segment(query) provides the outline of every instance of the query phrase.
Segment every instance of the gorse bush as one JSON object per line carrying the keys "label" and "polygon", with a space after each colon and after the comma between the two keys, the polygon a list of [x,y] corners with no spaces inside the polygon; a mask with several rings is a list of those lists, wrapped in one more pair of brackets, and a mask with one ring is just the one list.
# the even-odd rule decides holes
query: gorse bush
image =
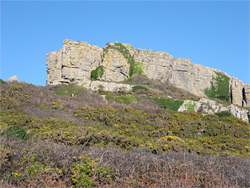
{"label": "gorse bush", "polygon": [[100,181],[106,178],[107,179],[111,179],[113,175],[113,173],[111,169],[108,169],[110,168],[106,166],[102,167],[99,166],[94,159],[86,156],[82,156],[78,158],[74,157],[74,161],[75,159],[77,161],[73,163],[71,170],[71,176],[73,184],[77,187],[81,187],[88,188],[94,187],[95,183],[95,179],[96,180]]}
{"label": "gorse bush", "polygon": [[[0,138],[0,179],[2,187],[53,187],[57,188],[80,187],[176,187],[182,185],[188,187],[250,187],[250,168],[249,164],[250,150],[249,146],[250,138],[250,127],[248,123],[232,116],[227,112],[206,115],[193,112],[193,106],[188,107],[187,111],[180,113],[176,111],[184,101],[162,98],[157,95],[150,97],[135,94],[151,88],[150,84],[138,85],[133,92],[124,94],[98,91],[113,99],[109,101],[101,101],[97,93],[85,89],[80,91],[77,96],[72,97],[71,94],[78,86],[51,86],[41,87],[28,84],[18,84],[22,87],[12,86],[8,84],[1,85]],[[63,95],[52,94],[57,90],[61,90]],[[146,104],[150,110],[144,111]],[[135,98],[139,102],[132,102]]]}
{"label": "gorse bush", "polygon": [[6,89],[2,91],[2,95],[3,99],[2,97],[3,100],[12,101],[17,104],[23,104],[27,102],[28,102],[29,96],[25,91],[22,86],[23,85],[12,84],[10,85],[6,88]]}
{"label": "gorse bush", "polygon": [[99,80],[100,80],[100,77],[101,79],[104,73],[104,67],[102,66],[97,67],[94,71],[93,69],[91,72],[91,79],[92,81]]}
{"label": "gorse bush", "polygon": [[216,98],[221,100],[228,101],[230,100],[229,89],[229,82],[230,78],[229,77],[222,73],[216,72],[216,78],[213,77],[211,82],[211,86],[208,90],[208,88],[205,89],[205,94],[210,98]]}
{"label": "gorse bush", "polygon": [[187,151],[188,149],[188,147],[184,141],[180,138],[176,136],[166,136],[158,139],[153,145],[149,145],[147,149],[147,150],[152,152],[153,153],[157,154],[165,152],[180,152]]}

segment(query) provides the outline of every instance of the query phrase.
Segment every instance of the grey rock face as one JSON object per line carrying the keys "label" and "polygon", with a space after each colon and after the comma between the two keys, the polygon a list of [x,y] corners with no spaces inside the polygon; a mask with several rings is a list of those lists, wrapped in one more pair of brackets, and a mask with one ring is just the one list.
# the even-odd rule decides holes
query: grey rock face
{"label": "grey rock face", "polygon": [[232,104],[228,106],[219,103],[215,101],[204,98],[201,98],[199,101],[185,100],[183,104],[178,110],[178,112],[183,112],[191,109],[189,108],[192,107],[194,112],[200,112],[204,114],[213,114],[221,112],[226,111],[230,112],[233,116],[243,120],[249,122],[248,115],[248,110],[243,109]]}
{"label": "grey rock face", "polygon": [[242,89],[243,91],[244,83],[236,78],[234,78],[232,77],[230,81],[230,86],[231,96],[231,100],[233,104],[240,106],[242,106],[243,98]]}
{"label": "grey rock face", "polygon": [[13,76],[9,78],[6,82],[10,83],[13,82],[18,82],[18,79],[16,75],[13,75]]}
{"label": "grey rock face", "polygon": [[245,84],[244,87],[243,94],[244,100],[246,104],[246,107],[249,108],[250,108],[250,84]]}
{"label": "grey rock face", "polygon": [[90,45],[85,42],[79,42],[66,39],[63,43],[63,48],[58,52],[52,52],[47,55],[47,70],[48,74],[46,82],[50,85],[55,85],[63,83],[75,83],[80,85],[91,79],[90,78],[91,71],[102,65],[102,59],[103,49],[96,46]]}
{"label": "grey rock face", "polygon": [[103,64],[102,64],[105,68],[104,76],[103,76],[102,80],[105,81],[122,81],[129,78],[129,66],[128,61],[121,53],[116,50],[112,49],[109,49],[105,56],[103,60]]}
{"label": "grey rock face", "polygon": [[84,88],[85,87],[96,91],[100,89],[113,92],[128,92],[132,90],[132,86],[127,84],[113,83],[104,82],[100,81],[88,81],[83,84]]}
{"label": "grey rock face", "polygon": [[245,121],[249,122],[248,115],[248,110],[243,109],[236,106],[232,104],[228,107],[230,113],[234,116]]}
{"label": "grey rock face", "polygon": [[144,70],[147,76],[152,79],[161,81],[162,83],[168,82],[174,86],[188,91],[193,94],[204,97],[205,96],[204,91],[205,88],[210,88],[212,78],[215,74],[216,69],[212,69],[201,65],[192,63],[191,60],[181,58],[175,59],[167,53],[163,52],[154,52],[151,50],[142,50],[134,49],[131,45],[125,44],[136,61],[141,62]]}
{"label": "grey rock face", "polygon": [[[65,83],[75,83],[79,85],[86,85],[90,80],[91,72],[100,66],[104,66],[104,74],[99,80],[105,82],[113,82],[122,81],[129,78],[129,72],[130,66],[125,56],[118,50],[110,48],[105,48],[103,49],[85,42],[72,41],[67,39],[63,43],[63,47],[60,51],[47,54],[47,70],[48,74],[47,79],[47,84],[54,85]],[[250,87],[246,84],[236,78],[232,78],[228,75],[216,69],[209,68],[198,64],[194,64],[191,60],[181,58],[175,59],[167,53],[163,52],[154,52],[151,50],[134,49],[130,44],[123,44],[127,49],[133,59],[141,64],[144,72],[148,78],[160,81],[164,83],[168,83],[177,88],[184,89],[197,96],[206,97],[205,90],[210,88],[213,78],[216,78],[216,73],[221,73],[230,78],[229,86],[232,103],[239,106],[250,105]],[[110,43],[108,45],[114,45],[116,44]]]}

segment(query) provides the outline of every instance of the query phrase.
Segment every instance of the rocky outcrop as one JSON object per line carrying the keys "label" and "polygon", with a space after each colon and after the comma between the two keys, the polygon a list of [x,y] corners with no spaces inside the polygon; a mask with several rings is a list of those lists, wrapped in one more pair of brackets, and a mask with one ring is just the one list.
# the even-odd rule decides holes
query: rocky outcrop
{"label": "rocky outcrop", "polygon": [[121,53],[114,49],[110,49],[104,56],[102,65],[105,67],[105,71],[103,76],[101,80],[110,82],[111,81],[122,81],[129,78],[129,65],[127,60]]}
{"label": "rocky outcrop", "polygon": [[134,56],[135,61],[142,63],[144,72],[149,78],[160,81],[164,83],[167,82],[178,88],[184,89],[189,91],[189,92],[198,96],[205,96],[204,92],[205,88],[210,88],[211,84],[212,77],[217,75],[214,72],[219,70],[212,69],[198,64],[194,64],[191,60],[181,58],[175,59],[167,53],[163,52],[154,52],[151,50],[146,50],[134,49],[131,45],[125,44],[125,45],[129,50],[132,56]]}
{"label": "rocky outcrop", "polygon": [[96,46],[91,45],[85,42],[81,42],[68,40],[64,40],[63,47],[60,51],[47,54],[47,70],[48,74],[47,79],[47,84],[51,85],[55,85],[65,83],[75,83],[81,85],[86,82],[90,80],[90,75],[92,70],[95,69],[102,64],[102,59],[103,49]]}
{"label": "rocky outcrop", "polygon": [[47,70],[48,74],[47,79],[47,84],[52,85],[74,83],[81,85],[87,85],[93,77],[91,77],[92,71],[103,65],[104,69],[104,72],[98,80],[104,82],[118,82],[127,79],[134,73],[143,73],[149,78],[173,85],[174,87],[186,90],[197,96],[204,97],[210,96],[220,98],[220,97],[231,98],[232,103],[239,106],[250,106],[250,87],[241,81],[226,74],[216,69],[209,68],[198,64],[194,64],[191,60],[181,58],[175,59],[167,53],[163,52],[154,52],[150,50],[135,49],[129,44],[109,43],[103,48],[92,45],[85,42],[74,41],[66,39],[63,43],[63,47],[60,51],[47,54]]}
{"label": "rocky outcrop", "polygon": [[248,114],[248,110],[244,109],[243,109],[232,104],[228,106],[225,105],[217,102],[213,100],[210,100],[205,98],[201,98],[199,101],[185,100],[181,107],[178,110],[178,112],[190,111],[199,112],[205,114],[213,114],[222,112],[226,111],[231,113],[233,116],[243,120],[244,121],[249,122]]}
{"label": "rocky outcrop", "polygon": [[6,82],[9,83],[14,82],[18,82],[18,79],[16,75],[13,75],[13,76],[9,78]]}
{"label": "rocky outcrop", "polygon": [[115,83],[111,82],[112,83],[107,82],[97,81],[88,81],[84,83],[83,86],[89,89],[95,90],[95,91],[100,89],[102,90],[114,92],[128,92],[132,90],[132,86],[128,84]]}

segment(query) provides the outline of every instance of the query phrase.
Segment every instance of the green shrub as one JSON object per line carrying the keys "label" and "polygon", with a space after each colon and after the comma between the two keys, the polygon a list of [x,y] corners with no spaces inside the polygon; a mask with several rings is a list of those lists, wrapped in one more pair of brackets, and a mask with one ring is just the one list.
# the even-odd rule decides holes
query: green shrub
{"label": "green shrub", "polygon": [[99,79],[103,76],[104,72],[104,67],[102,66],[97,67],[96,69],[91,71],[91,79],[92,81],[99,80],[101,80]]}
{"label": "green shrub", "polygon": [[125,95],[117,96],[115,97],[115,101],[122,104],[122,103],[125,104],[129,104],[134,101],[138,101],[137,100],[133,95],[129,94],[130,95]]}
{"label": "green shrub", "polygon": [[184,102],[183,100],[175,100],[171,99],[157,98],[152,98],[152,100],[156,101],[161,108],[175,110],[173,111],[177,111]]}
{"label": "green shrub", "polygon": [[207,97],[212,98],[216,98],[225,101],[229,101],[230,97],[229,90],[229,82],[230,78],[224,74],[222,73],[216,72],[216,78],[213,77],[211,83],[211,87],[208,89],[207,87],[204,91],[207,96]]}
{"label": "green shrub", "polygon": [[220,117],[228,117],[233,115],[228,111],[224,111],[214,114]]}
{"label": "green shrub", "polygon": [[189,103],[185,105],[187,109],[187,111],[191,112],[194,111],[195,104],[194,104]]}
{"label": "green shrub", "polygon": [[10,137],[14,138],[18,138],[24,140],[28,139],[28,136],[26,132],[25,128],[24,128],[20,126],[12,126],[8,128],[1,133],[1,135],[5,135],[8,139]]}
{"label": "green shrub", "polygon": [[129,74],[130,78],[131,76],[136,74],[139,75],[144,74],[142,64],[138,62],[133,61],[131,62],[130,63]]}
{"label": "green shrub", "polygon": [[84,89],[84,88],[79,86],[73,85],[58,85],[60,86],[56,86],[56,90],[54,92],[55,94],[63,96],[64,95],[68,95],[72,96],[73,95],[75,96],[81,93]]}
{"label": "green shrub", "polygon": [[5,84],[7,83],[3,80],[1,79],[0,79],[0,83]]}
{"label": "green shrub", "polygon": [[132,87],[132,91],[135,92],[139,90],[149,91],[147,90],[149,89],[143,86],[137,85],[139,86],[134,86]]}

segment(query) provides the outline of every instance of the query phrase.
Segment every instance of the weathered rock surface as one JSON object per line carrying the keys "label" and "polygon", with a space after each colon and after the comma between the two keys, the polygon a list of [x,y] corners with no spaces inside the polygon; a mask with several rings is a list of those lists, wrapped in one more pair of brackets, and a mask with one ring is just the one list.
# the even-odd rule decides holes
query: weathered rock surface
{"label": "weathered rock surface", "polygon": [[121,53],[116,50],[112,49],[110,49],[105,55],[105,56],[103,59],[103,64],[102,64],[105,68],[104,76],[102,78],[103,81],[122,81],[129,78],[129,65],[127,60]]}
{"label": "weathered rock surface", "polygon": [[111,83],[99,81],[88,81],[83,84],[84,88],[85,87],[96,91],[100,89],[113,92],[128,92],[132,90],[132,86],[128,84],[124,84],[116,83],[111,82]]}
{"label": "weathered rock surface", "polygon": [[246,107],[249,108],[250,108],[250,84],[245,84],[244,86],[243,93],[243,97],[246,104]]}
{"label": "weathered rock surface", "polygon": [[48,74],[47,79],[47,84],[51,85],[55,85],[63,83],[75,83],[81,85],[90,79],[91,70],[95,69],[102,64],[102,59],[103,49],[96,46],[91,45],[85,42],[81,42],[69,40],[64,40],[63,44],[63,48],[58,52],[52,52],[47,54],[47,70]]}
{"label": "weathered rock surface", "polygon": [[10,83],[13,82],[18,82],[18,79],[16,75],[13,75],[13,76],[9,78],[6,82]]}
{"label": "weathered rock surface", "polygon": [[210,100],[205,98],[201,98],[199,101],[185,100],[183,104],[178,110],[178,112],[188,111],[201,112],[199,113],[209,114],[213,114],[221,112],[226,111],[230,112],[233,116],[243,120],[249,122],[248,115],[248,110],[244,109],[243,109],[232,104],[228,106],[225,105],[217,102],[213,100]]}
{"label": "weathered rock surface", "polygon": [[141,62],[143,66],[143,70],[148,77],[152,79],[158,80],[164,83],[167,82],[178,88],[184,89],[195,95],[203,97],[205,96],[204,91],[205,88],[210,88],[211,84],[212,77],[215,76],[215,71],[221,71],[214,69],[209,68],[198,64],[194,64],[191,60],[181,58],[175,59],[167,53],[163,52],[153,52],[152,50],[148,50],[134,49],[130,44],[124,44],[129,50],[131,54],[137,62]]}
{"label": "weathered rock surface", "polygon": [[[52,52],[47,54],[47,70],[48,74],[47,79],[47,84],[52,85],[67,83],[75,83],[79,85],[87,85],[90,81],[91,72],[100,66],[104,66],[104,74],[99,80],[103,82],[111,82],[122,81],[129,78],[130,65],[127,56],[118,50],[111,47],[119,43],[108,43],[104,49],[84,42],[74,41],[66,39],[63,43],[63,48],[57,52]],[[211,83],[216,78],[217,73],[221,73],[230,79],[228,86],[231,98],[233,104],[240,106],[246,106],[250,107],[250,86],[235,78],[232,78],[228,75],[216,69],[209,68],[198,64],[194,64],[191,60],[181,58],[175,59],[167,53],[163,52],[154,52],[151,50],[134,49],[130,44],[120,44],[126,47],[126,53],[128,52],[135,62],[139,62],[141,65],[144,73],[151,79],[158,80],[164,83],[171,83],[174,87],[186,90],[195,95],[202,97],[206,97],[205,90],[211,88]]]}
{"label": "weathered rock surface", "polygon": [[231,95],[231,99],[232,103],[236,105],[241,106],[243,105],[243,93],[244,83],[236,78],[234,78],[232,77],[230,81],[230,87]]}

